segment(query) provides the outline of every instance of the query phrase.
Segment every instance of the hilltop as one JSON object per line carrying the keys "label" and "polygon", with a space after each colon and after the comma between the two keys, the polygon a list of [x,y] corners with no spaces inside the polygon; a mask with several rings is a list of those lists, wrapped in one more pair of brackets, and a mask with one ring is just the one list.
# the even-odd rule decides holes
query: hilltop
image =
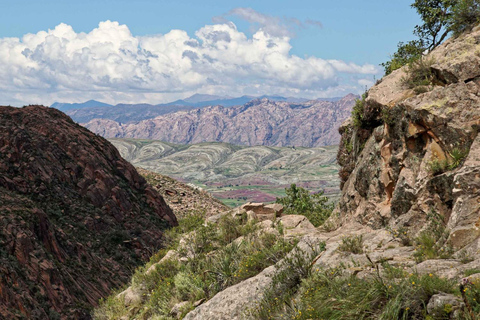
{"label": "hilltop", "polygon": [[173,143],[184,144],[191,144],[205,142],[224,142],[238,145],[292,146],[314,147],[338,144],[340,137],[337,129],[344,120],[349,116],[357,96],[351,94],[337,101],[326,101],[314,100],[306,102],[296,103],[258,99],[239,106],[228,107],[218,106],[210,106],[199,109],[169,113],[154,118],[132,123],[123,124],[113,120],[103,119],[95,119],[83,124],[88,129],[107,138],[128,138],[160,140]]}

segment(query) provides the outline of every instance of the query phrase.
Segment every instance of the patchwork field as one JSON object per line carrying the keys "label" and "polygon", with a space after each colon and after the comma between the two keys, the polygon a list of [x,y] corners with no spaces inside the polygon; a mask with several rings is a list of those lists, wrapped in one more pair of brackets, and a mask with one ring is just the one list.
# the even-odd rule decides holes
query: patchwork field
{"label": "patchwork field", "polygon": [[234,206],[249,201],[271,202],[285,194],[284,189],[293,183],[315,192],[323,189],[330,198],[335,199],[339,193],[338,168],[336,164],[336,158],[337,146],[310,148],[301,148],[254,146],[254,147],[237,146],[225,143],[203,143],[191,145],[179,145],[152,140],[120,139],[110,139],[123,157],[134,165],[145,169],[163,174],[187,183],[191,183],[209,192],[229,206]]}

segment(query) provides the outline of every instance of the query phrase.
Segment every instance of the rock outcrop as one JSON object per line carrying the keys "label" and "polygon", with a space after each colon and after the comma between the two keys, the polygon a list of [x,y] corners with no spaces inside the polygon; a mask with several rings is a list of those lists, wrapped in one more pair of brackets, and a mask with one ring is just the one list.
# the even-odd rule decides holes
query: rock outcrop
{"label": "rock outcrop", "polygon": [[204,142],[225,142],[240,145],[253,146],[257,145],[272,146],[295,146],[314,147],[338,144],[340,136],[337,131],[338,126],[349,116],[357,96],[351,94],[338,101],[334,102],[314,100],[302,103],[277,102],[266,99],[252,101],[242,106],[236,106],[228,108],[221,106],[211,106],[200,109],[170,113],[139,122],[122,124],[113,120],[103,119],[94,119],[83,125],[88,129],[107,138],[136,138],[160,140],[173,143],[188,144]]}
{"label": "rock outcrop", "polygon": [[22,108],[0,107],[0,318],[57,319],[90,319],[90,309],[98,303],[99,299],[108,295],[111,289],[124,284],[129,278],[134,267],[146,260],[162,246],[162,230],[170,225],[176,225],[176,218],[163,199],[128,162],[121,158],[117,150],[109,142],[78,125],[60,111],[40,106],[30,106]]}
{"label": "rock outcrop", "polygon": [[342,168],[342,197],[334,215],[336,225],[344,225],[352,221],[378,229],[388,226],[393,229],[405,228],[413,237],[430,224],[432,215],[438,215],[448,227],[448,244],[457,250],[477,255],[480,247],[480,179],[480,138],[478,134],[480,123],[480,31],[478,26],[473,32],[447,41],[430,53],[426,59],[433,59],[433,65],[427,68],[436,76],[432,85],[416,92],[403,86],[402,79],[408,74],[404,67],[385,77],[375,86],[369,90],[362,118],[374,119],[365,125],[356,128],[350,120],[341,127],[342,138],[338,158]]}

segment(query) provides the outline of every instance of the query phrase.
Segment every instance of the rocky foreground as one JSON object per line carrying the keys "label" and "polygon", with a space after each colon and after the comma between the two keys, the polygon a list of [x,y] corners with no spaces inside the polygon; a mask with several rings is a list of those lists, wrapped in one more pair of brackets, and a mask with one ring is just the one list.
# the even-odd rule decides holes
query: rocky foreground
{"label": "rocky foreground", "polygon": [[[203,229],[187,230],[178,237],[171,251],[161,253],[143,269],[139,270],[130,287],[114,296],[95,313],[98,319],[182,318],[187,319],[352,319],[358,317],[370,319],[478,319],[480,291],[478,284],[480,276],[480,137],[480,29],[445,42],[426,57],[433,62],[427,67],[432,76],[430,84],[412,88],[406,87],[404,79],[413,71],[402,68],[385,77],[369,91],[361,109],[339,129],[342,134],[338,158],[341,166],[342,196],[330,219],[320,228],[315,228],[304,216],[284,215],[279,207],[260,204],[247,204],[240,208],[207,218],[201,225],[212,226],[211,241],[225,230],[225,221],[240,221],[238,229],[220,245],[205,249],[206,244],[193,241]],[[263,236],[271,234],[282,247],[268,263],[262,264],[253,258],[240,266],[234,263],[238,257],[227,248],[257,248],[255,252],[266,253]],[[210,288],[197,294],[191,286],[183,293],[181,276],[166,273],[165,266],[170,266],[198,280],[198,287]],[[201,252],[215,261],[225,262],[198,269],[191,264]],[[248,264],[259,267],[247,276],[242,275]],[[232,277],[224,276],[230,266],[236,266]],[[202,287],[206,282],[218,285]]]}

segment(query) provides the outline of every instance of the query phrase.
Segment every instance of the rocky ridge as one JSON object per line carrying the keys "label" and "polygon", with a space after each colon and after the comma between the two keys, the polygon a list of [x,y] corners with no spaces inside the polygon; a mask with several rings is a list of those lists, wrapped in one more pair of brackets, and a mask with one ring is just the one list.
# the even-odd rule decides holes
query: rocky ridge
{"label": "rocky ridge", "polygon": [[97,304],[100,298],[107,296],[112,288],[122,285],[130,276],[131,269],[149,258],[154,252],[162,247],[162,232],[169,225],[177,225],[176,217],[163,199],[128,162],[121,158],[117,150],[109,142],[78,125],[60,111],[40,106],[30,106],[22,108],[0,107],[0,318],[57,319],[90,319],[90,309]]}
{"label": "rocky ridge", "polygon": [[244,105],[226,108],[222,106],[212,106],[186,111],[182,111],[171,113],[134,123],[127,123],[123,124],[109,119],[95,119],[83,124],[88,129],[107,138],[132,138],[161,140],[167,142],[183,144],[191,144],[203,142],[225,142],[240,145],[253,146],[257,145],[272,146],[295,146],[314,147],[338,144],[340,137],[337,130],[338,126],[349,116],[355,100],[357,96],[350,94],[338,101],[324,101],[316,100],[300,103],[279,102],[266,99],[254,100]]}

